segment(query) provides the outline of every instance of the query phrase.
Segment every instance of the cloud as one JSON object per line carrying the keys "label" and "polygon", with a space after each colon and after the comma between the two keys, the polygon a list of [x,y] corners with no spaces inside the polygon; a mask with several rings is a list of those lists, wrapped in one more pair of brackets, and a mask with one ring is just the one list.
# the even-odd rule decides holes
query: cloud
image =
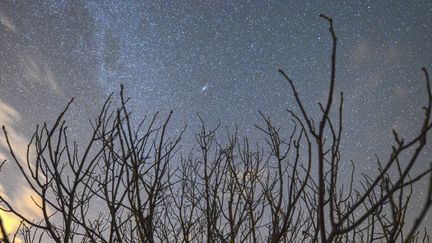
{"label": "cloud", "polygon": [[[0,210],[0,216],[2,220],[3,225],[5,228],[6,232],[12,235],[15,233],[20,224],[20,220],[15,216],[11,213],[7,213],[3,211]],[[10,201],[10,199],[5,192],[5,191],[1,184],[0,185],[0,195]],[[3,236],[0,231],[0,237],[4,237]]]}
{"label": "cloud", "polygon": [[[11,51],[16,57],[18,61],[18,65],[21,69],[22,76],[17,78],[28,83],[32,84],[36,84],[47,87],[54,91],[61,93],[56,76],[47,60],[45,60],[43,53],[35,49],[31,48],[31,45],[27,45],[23,45],[8,47],[9,51]],[[5,30],[9,32],[13,32],[15,34],[12,40],[16,42],[15,38],[25,38],[18,30],[12,19],[8,17],[0,11],[0,31],[3,32]],[[19,76],[19,73],[15,73],[15,75]],[[7,38],[5,41],[7,42]]]}
{"label": "cloud", "polygon": [[18,211],[24,213],[22,214],[30,218],[38,218],[42,216],[41,210],[40,210],[39,206],[43,204],[41,199],[31,188],[27,187],[22,187],[19,193],[14,198],[15,206]]}
{"label": "cloud", "polygon": [[[21,133],[17,132],[17,128],[16,126],[19,122],[21,118],[20,114],[13,108],[7,104],[0,100],[0,126],[4,126],[6,127],[11,144],[13,145],[14,151],[18,159],[22,162],[24,162],[26,158],[27,147],[27,143],[25,137]],[[8,146],[6,140],[3,135],[0,136],[0,159],[3,160],[7,157],[3,154],[1,152],[5,152],[9,151]]]}
{"label": "cloud", "polygon": [[25,53],[21,53],[19,56],[23,69],[23,76],[27,81],[32,82],[37,82],[41,85],[44,85],[55,91],[59,91],[58,89],[58,85],[55,74],[52,72],[50,67],[46,64],[37,61],[32,55]]}
{"label": "cloud", "polygon": [[[0,195],[6,199],[13,204],[14,209],[16,210],[26,217],[32,219],[38,219],[42,218],[42,213],[37,205],[41,205],[41,198],[34,192],[29,188],[25,187],[21,187],[18,194],[15,197],[11,198],[6,195],[8,195],[0,183]],[[0,210],[0,216],[6,231],[10,236],[14,235],[20,225],[21,219],[13,214],[5,212]],[[2,236],[0,232],[0,239]]]}
{"label": "cloud", "polygon": [[[40,205],[41,199],[32,189],[16,180],[13,185],[4,181],[0,181],[0,195],[11,204],[14,208],[16,210],[25,216],[32,219],[39,218],[42,216],[41,212],[35,202]],[[7,129],[11,144],[13,146],[15,154],[21,163],[25,163],[27,151],[27,141],[23,135],[18,130],[19,122],[21,119],[21,115],[11,106],[0,100],[0,125],[4,125]],[[7,213],[0,210],[0,216],[7,231],[13,235],[19,226],[20,222],[19,218],[10,213]],[[2,132],[0,138],[0,160],[11,159],[8,153],[8,146]],[[4,186],[4,185],[7,185],[7,191]],[[6,173],[2,169],[1,173]],[[7,167],[8,163],[3,166]]]}
{"label": "cloud", "polygon": [[18,112],[13,108],[2,101],[0,99],[0,124],[5,125],[10,125],[14,123],[16,121],[20,119],[20,116]]}
{"label": "cloud", "polygon": [[0,22],[3,27],[6,28],[7,31],[10,31],[16,34],[18,33],[18,31],[16,27],[12,21],[4,14],[0,12]]}

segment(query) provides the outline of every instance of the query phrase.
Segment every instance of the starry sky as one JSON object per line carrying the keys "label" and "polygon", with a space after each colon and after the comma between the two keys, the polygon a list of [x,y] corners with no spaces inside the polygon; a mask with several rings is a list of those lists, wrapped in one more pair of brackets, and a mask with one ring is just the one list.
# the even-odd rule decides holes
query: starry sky
{"label": "starry sky", "polygon": [[[319,18],[320,13],[332,16],[336,33],[339,38],[337,60],[337,90],[345,93],[344,156],[357,162],[362,170],[375,171],[373,155],[389,153],[392,139],[391,129],[396,129],[404,136],[408,137],[418,131],[423,114],[421,107],[426,101],[425,81],[420,70],[423,66],[432,71],[432,1],[339,1],[335,0],[301,1],[60,1],[0,0],[0,122],[11,129],[19,142],[25,141],[38,123],[53,120],[73,96],[75,101],[67,116],[70,129],[77,139],[84,138],[89,127],[88,118],[94,117],[104,101],[111,92],[118,92],[120,84],[124,84],[128,96],[132,98],[131,108],[137,118],[159,111],[165,114],[170,110],[174,111],[172,127],[179,130],[188,123],[185,140],[193,139],[193,134],[199,126],[198,113],[211,125],[220,121],[223,126],[238,126],[241,134],[254,138],[260,136],[254,126],[262,121],[257,112],[261,111],[283,126],[288,117],[286,109],[294,106],[294,100],[287,83],[276,71],[281,68],[294,80],[309,112],[313,114],[318,111],[317,102],[325,99],[329,77],[330,39],[326,22]],[[423,171],[427,166],[431,153],[427,151],[415,171]]]}

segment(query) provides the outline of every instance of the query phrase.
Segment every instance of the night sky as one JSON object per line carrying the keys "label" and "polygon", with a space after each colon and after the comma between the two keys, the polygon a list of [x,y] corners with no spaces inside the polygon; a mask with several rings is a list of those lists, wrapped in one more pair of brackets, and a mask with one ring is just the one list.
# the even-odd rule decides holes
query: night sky
{"label": "night sky", "polygon": [[[38,123],[53,121],[72,96],[76,99],[67,116],[71,133],[79,140],[87,138],[88,118],[94,117],[109,94],[118,92],[120,84],[125,84],[126,94],[132,98],[130,108],[136,118],[159,111],[165,114],[174,110],[172,126],[174,133],[188,123],[185,141],[191,140],[199,125],[198,112],[210,125],[220,121],[223,126],[238,126],[241,134],[253,138],[261,136],[253,124],[262,124],[259,111],[271,117],[277,124],[284,125],[288,119],[286,109],[296,107],[287,83],[276,71],[281,68],[294,80],[309,112],[318,112],[317,102],[325,100],[329,78],[330,50],[331,45],[327,22],[319,18],[320,13],[333,16],[335,32],[339,38],[337,60],[337,91],[343,91],[345,96],[345,138],[342,149],[344,158],[353,159],[359,169],[365,172],[376,172],[374,154],[387,155],[392,141],[391,129],[397,129],[402,136],[409,137],[419,130],[423,116],[422,106],[426,104],[425,82],[420,68],[424,66],[432,73],[432,1],[340,1],[332,0],[308,1],[63,1],[0,0],[0,120],[16,137],[17,143],[26,141]],[[426,152],[414,170],[421,171],[428,167],[431,153]],[[9,190],[14,183],[5,183],[2,176],[2,190]],[[5,157],[4,138],[1,134],[0,148]],[[422,203],[421,190],[415,200]]]}

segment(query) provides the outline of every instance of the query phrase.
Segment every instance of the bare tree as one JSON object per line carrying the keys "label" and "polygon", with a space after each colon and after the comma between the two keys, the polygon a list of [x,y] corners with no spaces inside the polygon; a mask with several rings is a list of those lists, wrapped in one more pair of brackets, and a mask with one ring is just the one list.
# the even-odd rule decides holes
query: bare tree
{"label": "bare tree", "polygon": [[[19,211],[6,196],[0,194],[0,210],[13,214],[22,221],[20,227],[15,235],[8,235],[0,217],[0,228],[3,242],[17,242],[19,237],[24,242],[259,242],[410,242],[429,241],[428,232],[420,227],[432,204],[432,166],[419,174],[412,174],[413,169],[425,147],[431,127],[432,94],[428,72],[423,68],[426,81],[427,99],[424,118],[417,134],[412,139],[404,139],[394,130],[394,144],[387,160],[376,155],[377,173],[373,175],[360,173],[360,179],[356,180],[355,162],[342,162],[343,94],[335,95],[337,39],[331,18],[320,15],[328,24],[331,41],[330,76],[328,94],[324,103],[319,103],[320,113],[309,114],[296,88],[295,82],[283,71],[279,70],[294,95],[297,109],[288,110],[289,126],[280,127],[269,117],[261,113],[263,124],[255,126],[264,136],[264,141],[251,144],[250,139],[239,137],[237,128],[220,133],[220,125],[210,129],[200,117],[201,128],[195,135],[196,143],[192,150],[179,153],[181,141],[185,128],[177,134],[170,134],[169,128],[172,112],[164,118],[158,113],[135,124],[121,85],[119,105],[115,106],[110,95],[95,118],[91,122],[92,129],[87,141],[69,142],[65,116],[72,99],[51,126],[46,123],[37,127],[28,145],[25,162],[16,155],[6,128],[3,125],[3,133],[10,152],[11,160],[36,196],[33,201],[41,213],[41,218],[32,218]],[[413,184],[430,176],[425,203],[410,225],[406,217],[412,204]],[[350,183],[341,183],[340,168],[352,167]]]}

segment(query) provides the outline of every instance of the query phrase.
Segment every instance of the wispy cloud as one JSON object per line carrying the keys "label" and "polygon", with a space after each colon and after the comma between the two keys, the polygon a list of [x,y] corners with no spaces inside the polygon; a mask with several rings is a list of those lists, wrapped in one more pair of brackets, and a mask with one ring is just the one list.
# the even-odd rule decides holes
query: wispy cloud
{"label": "wispy cloud", "polygon": [[[12,185],[8,182],[0,180],[0,195],[13,205],[14,209],[21,213],[23,215],[30,218],[37,218],[41,217],[41,213],[35,202],[40,204],[40,199],[33,190],[16,180]],[[0,100],[0,126],[4,125],[7,129],[11,144],[13,146],[15,154],[22,164],[26,161],[27,143],[25,136],[18,132],[21,115],[11,106]],[[19,226],[20,222],[20,219],[10,213],[6,213],[0,210],[0,216],[8,232],[13,234]],[[11,159],[7,151],[9,150],[3,133],[0,137],[0,160]],[[5,163],[6,168],[10,163]],[[5,188],[7,185],[7,191]]]}
{"label": "wispy cloud", "polygon": [[[27,46],[23,45],[18,47],[12,47],[12,51],[16,57],[19,63],[18,63],[21,68],[21,72],[22,76],[18,78],[30,84],[34,84],[47,87],[52,90],[61,93],[56,76],[49,64],[44,58],[44,54]],[[24,38],[14,23],[13,19],[8,17],[8,16],[0,11],[0,32],[3,28],[3,30],[14,33],[15,38]],[[19,73],[16,74],[20,75]]]}
{"label": "wispy cloud", "polygon": [[36,58],[32,55],[28,53],[19,53],[19,59],[22,65],[23,71],[23,76],[27,81],[32,82],[36,82],[41,85],[46,86],[55,91],[59,91],[59,87],[56,78],[55,74],[53,73],[51,69],[46,63],[38,62]]}
{"label": "wispy cloud", "polygon": [[16,34],[18,31],[15,25],[10,18],[9,18],[4,14],[1,11],[0,14],[0,20],[1,26],[7,30],[8,31],[10,31]]}
{"label": "wispy cloud", "polygon": [[[10,213],[7,213],[0,210],[0,216],[4,225],[5,229],[8,233],[15,232],[17,228],[18,228],[20,223],[19,219]],[[0,183],[0,195],[8,200],[10,200],[10,199],[7,195],[2,185]],[[0,235],[1,237],[1,233]]]}
{"label": "wispy cloud", "polygon": [[[20,161],[25,161],[26,155],[26,148],[27,144],[24,135],[18,132],[18,128],[17,125],[21,118],[20,114],[13,108],[1,100],[0,101],[0,125],[2,126],[4,125],[7,129],[10,140],[12,145],[14,145],[14,151]],[[6,158],[5,154],[8,150],[8,146],[2,133],[0,137],[0,159],[4,160]]]}

